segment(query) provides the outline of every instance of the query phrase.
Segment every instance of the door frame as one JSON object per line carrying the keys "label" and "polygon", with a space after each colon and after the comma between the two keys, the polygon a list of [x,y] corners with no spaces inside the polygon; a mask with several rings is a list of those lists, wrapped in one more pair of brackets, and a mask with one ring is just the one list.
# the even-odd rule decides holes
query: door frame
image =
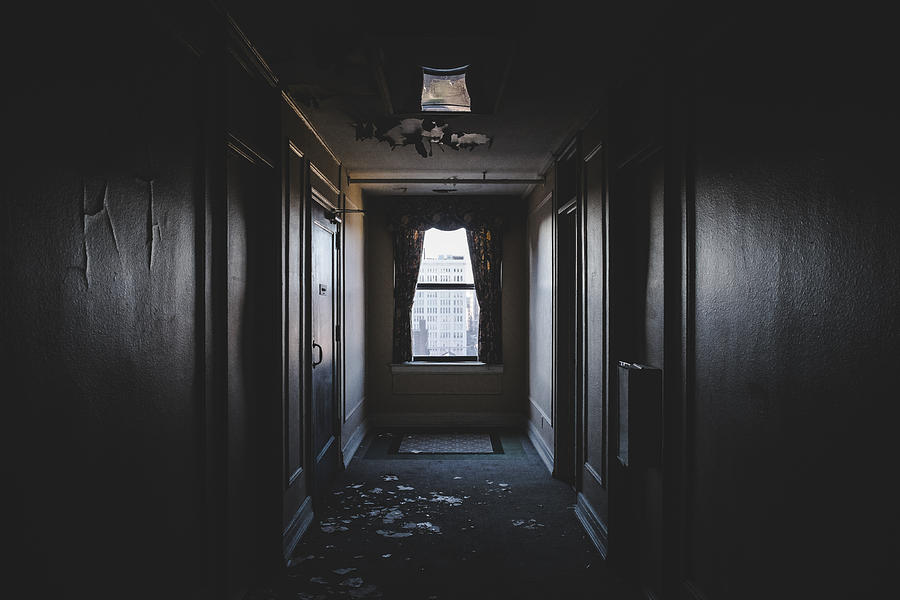
{"label": "door frame", "polygon": [[[311,351],[313,340],[312,306],[313,298],[312,263],[312,249],[313,227],[319,226],[313,213],[313,204],[318,205],[326,216],[336,214],[338,208],[312,182],[313,177],[308,177],[309,218],[307,228],[307,240],[305,249],[308,258],[306,274],[308,283],[304,292],[307,299],[307,317],[304,341],[309,357],[305,364],[306,384],[305,411],[308,416],[305,429],[307,444],[306,451],[310,458],[310,466],[308,483],[315,511],[321,509],[325,490],[318,489],[318,483],[315,478],[318,453],[315,443],[312,378],[312,355]],[[332,218],[329,222],[335,229],[328,231],[333,234],[332,257],[332,278],[334,283],[332,292],[333,394],[330,420],[333,433],[336,461],[334,467],[336,472],[343,467],[341,456],[341,413],[343,354],[337,330],[342,312],[342,283],[341,279],[342,267],[340,237],[342,229],[340,219]],[[310,161],[310,171],[329,184]],[[339,197],[341,192],[332,188]]]}
{"label": "door frame", "polygon": [[[581,183],[580,135],[576,135],[559,155],[556,164],[553,199],[553,257],[552,364],[552,414],[554,438],[553,476],[569,484],[576,490],[581,488],[580,458],[583,454],[583,420],[580,415],[583,404],[584,377],[583,358],[584,287],[583,250],[583,219]],[[570,332],[563,332],[562,300],[573,311]],[[562,296],[563,274],[571,274],[573,280],[566,282],[566,293]],[[561,228],[563,218],[571,220],[571,224]],[[570,171],[559,168],[564,164],[572,165]],[[572,237],[570,244],[560,235]]]}

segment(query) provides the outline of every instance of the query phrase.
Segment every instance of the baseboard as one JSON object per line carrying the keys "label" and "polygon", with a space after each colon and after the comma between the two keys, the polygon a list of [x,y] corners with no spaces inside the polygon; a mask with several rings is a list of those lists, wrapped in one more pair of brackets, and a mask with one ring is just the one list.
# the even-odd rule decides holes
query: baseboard
{"label": "baseboard", "polygon": [[283,532],[283,558],[286,564],[290,566],[290,559],[298,543],[313,521],[314,515],[312,505],[311,497],[307,497],[296,512],[287,528]]}
{"label": "baseboard", "polygon": [[465,413],[441,412],[439,413],[378,413],[370,415],[371,426],[378,428],[405,427],[494,427],[521,428],[522,415],[518,413]]}
{"label": "baseboard", "polygon": [[528,420],[528,426],[527,431],[529,439],[543,462],[547,468],[552,473],[553,471],[553,451],[546,443],[537,428],[531,420]]}
{"label": "baseboard", "polygon": [[368,430],[368,421],[364,419],[349,438],[347,442],[342,449],[342,452],[344,468],[346,469],[358,450]]}
{"label": "baseboard", "polygon": [[575,510],[576,516],[581,523],[593,543],[604,559],[607,559],[608,549],[608,532],[606,527],[582,492],[578,492]]}

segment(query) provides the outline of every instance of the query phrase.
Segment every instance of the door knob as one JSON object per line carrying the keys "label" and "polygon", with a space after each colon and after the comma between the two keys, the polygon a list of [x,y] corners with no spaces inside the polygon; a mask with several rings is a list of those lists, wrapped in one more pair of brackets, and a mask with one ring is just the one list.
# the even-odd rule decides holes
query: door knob
{"label": "door knob", "polygon": [[315,342],[314,341],[312,345],[314,349],[318,348],[319,352],[319,356],[318,361],[314,361],[312,364],[313,368],[314,367],[320,364],[323,360],[323,350],[321,346]]}

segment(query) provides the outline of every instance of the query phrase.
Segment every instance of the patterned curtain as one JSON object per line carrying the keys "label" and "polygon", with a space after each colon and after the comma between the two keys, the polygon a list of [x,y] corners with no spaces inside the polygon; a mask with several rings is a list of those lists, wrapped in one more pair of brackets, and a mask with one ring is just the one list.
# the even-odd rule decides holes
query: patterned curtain
{"label": "patterned curtain", "polygon": [[398,199],[389,214],[388,226],[394,235],[394,260],[395,266],[393,363],[399,363],[412,360],[411,337],[411,312],[424,242],[424,232],[432,227],[444,230],[465,228],[472,261],[475,289],[480,308],[478,354],[478,360],[490,364],[500,364],[502,359],[501,293],[502,234],[504,223],[503,214],[492,199],[419,197]]}
{"label": "patterned curtain", "polygon": [[411,337],[411,313],[424,243],[424,231],[413,228],[400,228],[393,231],[393,247],[395,268],[393,329],[394,333],[392,359],[395,364],[412,360]]}
{"label": "patterned curtain", "polygon": [[475,289],[480,311],[478,341],[478,359],[484,363],[493,364],[502,364],[501,289],[502,233],[500,227],[481,226],[467,228],[467,239],[472,262]]}

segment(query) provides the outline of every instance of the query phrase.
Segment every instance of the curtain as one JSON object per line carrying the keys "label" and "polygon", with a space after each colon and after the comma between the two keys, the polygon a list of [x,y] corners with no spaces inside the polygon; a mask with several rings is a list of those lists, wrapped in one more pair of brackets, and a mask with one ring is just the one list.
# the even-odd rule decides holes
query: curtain
{"label": "curtain", "polygon": [[424,243],[424,232],[432,227],[443,230],[466,229],[468,244],[472,261],[475,290],[480,309],[478,351],[478,360],[491,364],[502,363],[501,290],[502,237],[504,218],[495,201],[461,198],[451,200],[431,197],[401,199],[395,202],[389,216],[389,228],[394,234],[394,261],[395,267],[393,347],[392,360],[395,364],[412,360],[411,335],[411,312]]}
{"label": "curtain", "polygon": [[492,365],[502,363],[501,276],[502,252],[502,230],[498,227],[481,226],[467,228],[467,240],[472,262],[475,290],[480,310],[478,340],[478,360]]}
{"label": "curtain", "polygon": [[411,337],[411,313],[424,243],[424,231],[414,228],[400,228],[394,230],[393,245],[395,273],[394,278],[394,305],[393,328],[394,333],[392,359],[395,364],[412,360]]}

